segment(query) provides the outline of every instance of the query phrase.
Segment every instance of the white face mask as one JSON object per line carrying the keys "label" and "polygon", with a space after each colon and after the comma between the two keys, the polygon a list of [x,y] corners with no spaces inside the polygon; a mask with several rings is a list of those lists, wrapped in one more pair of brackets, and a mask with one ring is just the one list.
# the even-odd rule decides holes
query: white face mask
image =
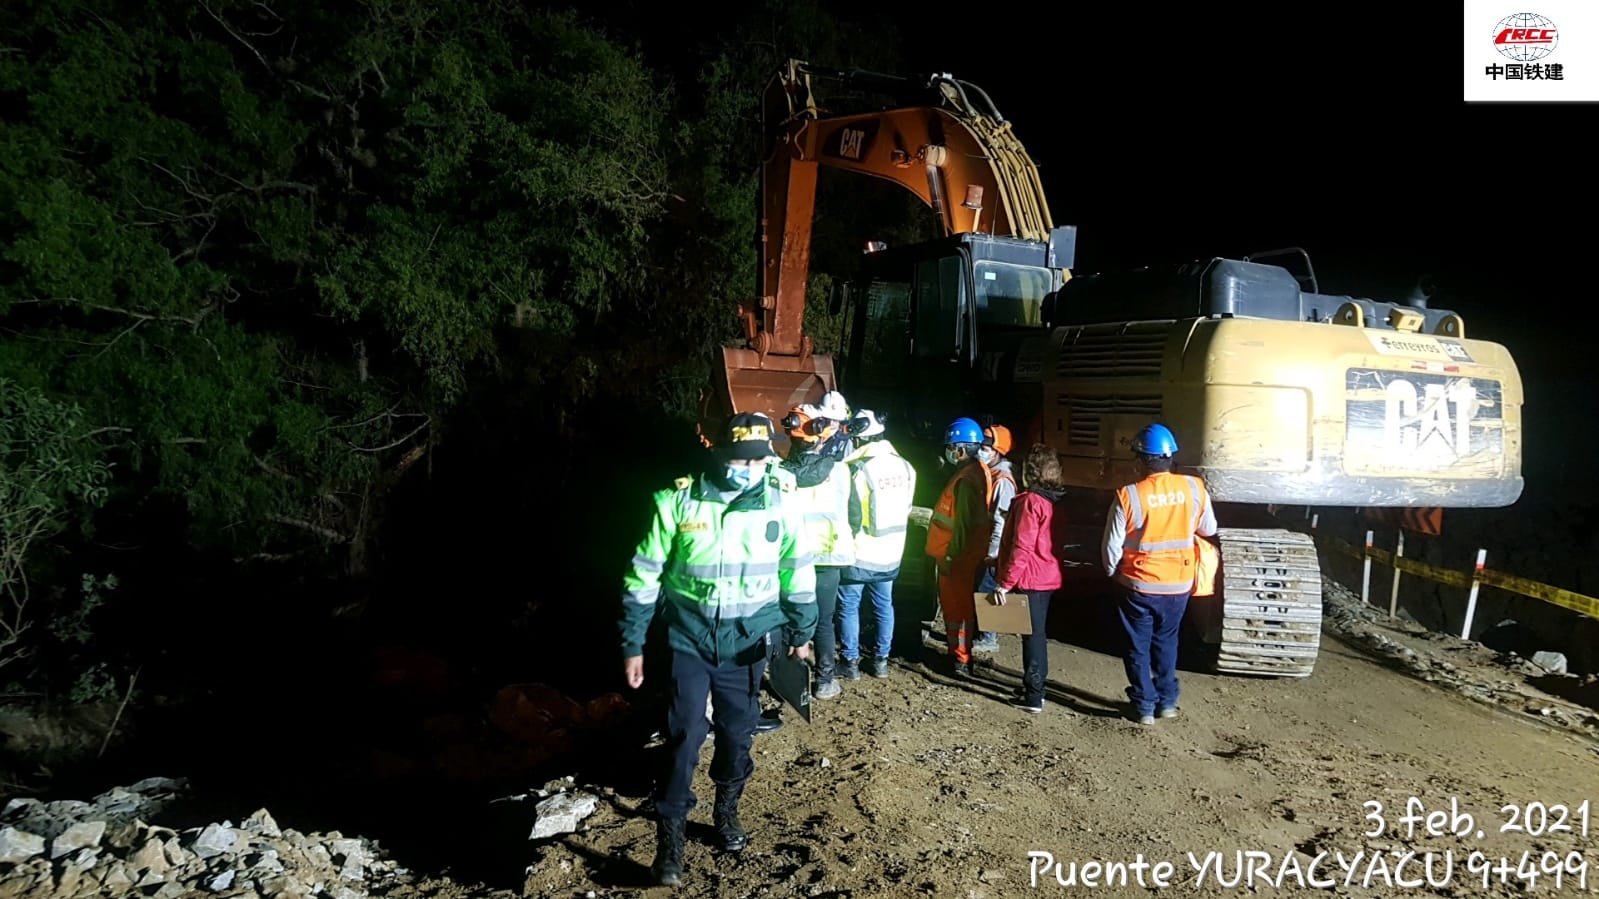
{"label": "white face mask", "polygon": [[729,464],[725,471],[725,476],[728,483],[741,492],[760,482],[765,476],[765,465],[741,465]]}

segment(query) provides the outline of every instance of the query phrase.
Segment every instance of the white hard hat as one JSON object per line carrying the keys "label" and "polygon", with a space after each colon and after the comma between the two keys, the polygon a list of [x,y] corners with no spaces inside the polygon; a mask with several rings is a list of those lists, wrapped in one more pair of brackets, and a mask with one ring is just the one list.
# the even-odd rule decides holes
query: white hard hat
{"label": "white hard hat", "polygon": [[820,409],[822,416],[840,422],[847,421],[851,416],[849,407],[842,394],[837,391],[829,391],[824,395],[820,404]]}

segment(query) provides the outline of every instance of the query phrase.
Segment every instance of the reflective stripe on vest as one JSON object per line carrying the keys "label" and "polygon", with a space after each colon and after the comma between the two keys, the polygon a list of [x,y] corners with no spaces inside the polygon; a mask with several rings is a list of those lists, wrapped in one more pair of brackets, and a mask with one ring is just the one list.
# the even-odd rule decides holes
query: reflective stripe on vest
{"label": "reflective stripe on vest", "polygon": [[1122,557],[1116,576],[1117,581],[1147,594],[1179,594],[1191,592],[1194,584],[1195,534],[1208,499],[1202,483],[1197,478],[1167,472],[1154,474],[1137,483],[1118,490],[1117,499],[1125,516],[1126,528]]}
{"label": "reflective stripe on vest", "polygon": [[861,459],[854,464],[854,478],[861,511],[861,530],[855,534],[855,568],[871,573],[886,573],[895,571],[900,567],[904,552],[910,509],[914,499],[915,469],[883,440],[868,444]]}
{"label": "reflective stripe on vest", "polygon": [[814,602],[814,572],[807,557],[783,559],[783,532],[799,527],[799,517],[783,505],[793,494],[784,492],[775,480],[769,481],[764,501],[736,511],[724,502],[703,500],[696,495],[703,485],[696,484],[655,495],[665,531],[651,532],[637,550],[624,581],[624,602],[651,606],[664,594],[697,605],[714,607],[714,616],[723,623],[753,616],[766,606],[777,602],[786,582],[793,603]]}
{"label": "reflective stripe on vest", "polygon": [[853,563],[855,555],[854,538],[849,525],[849,503],[851,484],[848,465],[835,463],[823,483],[797,490],[804,513],[805,525],[815,557],[815,564],[826,566],[846,566]]}

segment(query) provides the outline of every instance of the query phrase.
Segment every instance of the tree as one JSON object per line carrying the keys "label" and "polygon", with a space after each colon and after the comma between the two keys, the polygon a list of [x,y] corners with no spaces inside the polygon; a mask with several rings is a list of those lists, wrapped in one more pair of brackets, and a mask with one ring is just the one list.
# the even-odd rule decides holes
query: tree
{"label": "tree", "polygon": [[32,655],[34,647],[28,633],[43,616],[34,608],[29,569],[40,547],[67,527],[71,516],[89,511],[105,500],[110,472],[76,406],[51,400],[38,390],[22,388],[14,382],[0,377],[0,605],[0,670]]}

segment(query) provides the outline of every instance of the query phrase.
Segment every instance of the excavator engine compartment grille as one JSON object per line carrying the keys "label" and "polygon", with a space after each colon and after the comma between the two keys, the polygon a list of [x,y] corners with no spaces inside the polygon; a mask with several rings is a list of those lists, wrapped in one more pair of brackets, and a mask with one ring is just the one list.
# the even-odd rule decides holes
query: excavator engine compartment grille
{"label": "excavator engine compartment grille", "polygon": [[1159,395],[1137,396],[1097,396],[1070,395],[1063,393],[1057,397],[1057,405],[1063,408],[1067,422],[1067,438],[1069,446],[1100,447],[1103,427],[1105,417],[1123,415],[1146,419],[1158,419],[1162,414],[1162,399]]}
{"label": "excavator engine compartment grille", "polygon": [[1057,367],[1057,376],[1069,379],[1094,378],[1154,378],[1160,375],[1168,335],[1165,327],[1144,332],[1118,329],[1079,328],[1064,337]]}

